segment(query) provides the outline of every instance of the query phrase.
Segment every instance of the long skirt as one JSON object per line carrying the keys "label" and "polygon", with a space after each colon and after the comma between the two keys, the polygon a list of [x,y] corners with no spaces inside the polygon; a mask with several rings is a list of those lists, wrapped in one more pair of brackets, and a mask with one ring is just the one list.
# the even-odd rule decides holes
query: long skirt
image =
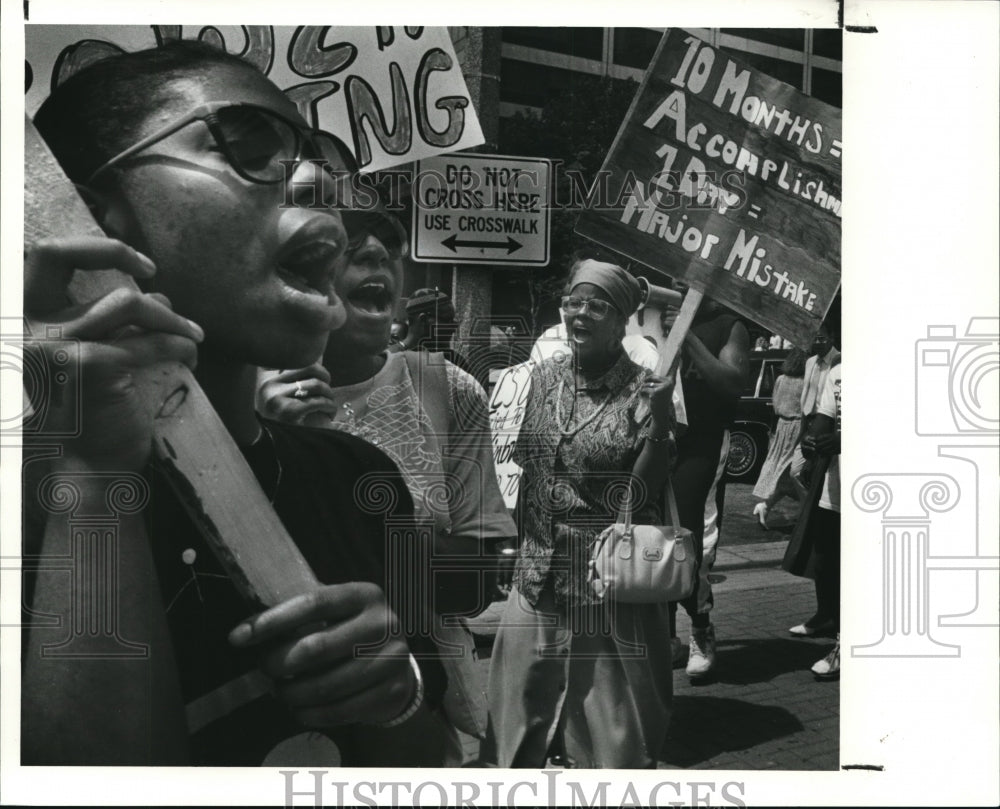
{"label": "long skirt", "polygon": [[788,476],[800,429],[800,419],[779,418],[777,426],[769,445],[768,451],[753,492],[754,496],[763,500],[771,498],[781,485],[783,491],[793,492],[794,488]]}
{"label": "long skirt", "polygon": [[575,608],[556,607],[551,587],[546,585],[536,606],[531,605],[512,588],[493,648],[489,687],[490,728],[485,749],[501,768],[539,768],[545,766],[547,751],[561,733],[562,750],[582,768],[655,768],[670,720],[672,692],[672,668],[666,605],[613,604]]}

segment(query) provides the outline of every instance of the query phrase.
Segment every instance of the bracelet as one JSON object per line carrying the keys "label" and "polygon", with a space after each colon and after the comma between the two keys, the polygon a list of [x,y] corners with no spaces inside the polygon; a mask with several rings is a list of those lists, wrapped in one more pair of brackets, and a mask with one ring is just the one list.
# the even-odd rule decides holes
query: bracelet
{"label": "bracelet", "polygon": [[424,688],[422,677],[419,666],[415,658],[410,653],[409,658],[409,663],[412,671],[416,679],[416,686],[414,696],[407,708],[398,716],[390,720],[378,723],[374,723],[376,727],[385,728],[391,728],[403,723],[415,714],[423,702]]}
{"label": "bracelet", "polygon": [[647,435],[645,439],[647,442],[657,444],[666,443],[674,440],[673,433],[669,432],[665,435],[660,437],[655,437],[651,435]]}

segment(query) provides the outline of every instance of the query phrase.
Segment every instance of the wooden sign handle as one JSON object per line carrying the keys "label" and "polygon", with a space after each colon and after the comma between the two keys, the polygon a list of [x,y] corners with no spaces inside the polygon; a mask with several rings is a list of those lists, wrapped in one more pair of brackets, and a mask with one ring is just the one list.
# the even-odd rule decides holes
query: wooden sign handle
{"label": "wooden sign handle", "polygon": [[[181,363],[165,363],[152,368],[135,381],[153,416],[153,450],[183,505],[245,599],[268,607],[319,586],[317,579],[275,513],[245,459],[189,369]],[[51,236],[105,235],[29,119],[25,122],[25,247]],[[89,302],[119,287],[137,288],[133,278],[115,270],[76,272],[67,292],[74,303]]]}
{"label": "wooden sign handle", "polygon": [[[658,376],[666,377],[673,373],[679,360],[681,348],[702,300],[704,295],[701,291],[691,288],[686,293],[675,321],[659,351],[659,358],[655,371]],[[648,400],[644,399],[639,402],[636,412],[637,421],[642,421],[648,413]]]}

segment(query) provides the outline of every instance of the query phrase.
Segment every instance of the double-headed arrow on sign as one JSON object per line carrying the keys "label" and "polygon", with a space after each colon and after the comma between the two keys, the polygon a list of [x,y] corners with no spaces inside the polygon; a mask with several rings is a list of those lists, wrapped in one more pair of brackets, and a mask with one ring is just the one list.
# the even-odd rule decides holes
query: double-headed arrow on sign
{"label": "double-headed arrow on sign", "polygon": [[460,240],[457,234],[453,234],[440,242],[452,251],[457,253],[459,247],[464,247],[495,248],[506,249],[508,255],[520,249],[523,245],[509,236],[507,238],[505,242],[468,240]]}

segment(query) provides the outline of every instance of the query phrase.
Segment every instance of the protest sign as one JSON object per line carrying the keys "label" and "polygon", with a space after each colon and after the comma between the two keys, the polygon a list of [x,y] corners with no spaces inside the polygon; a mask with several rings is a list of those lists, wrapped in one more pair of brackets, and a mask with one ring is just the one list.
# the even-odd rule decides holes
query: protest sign
{"label": "protest sign", "polygon": [[440,262],[479,264],[547,265],[549,261],[549,228],[550,216],[549,193],[550,161],[539,158],[457,153],[420,161],[415,176],[413,192],[413,260],[420,262]]}
{"label": "protest sign", "polygon": [[841,120],[840,111],[754,69],[680,29],[665,33],[598,177],[592,198],[600,201],[580,215],[577,232],[709,295],[742,315],[804,347],[810,344],[840,285]]}
{"label": "protest sign", "polygon": [[512,460],[513,451],[525,413],[525,407],[530,390],[530,377],[534,362],[525,362],[505,369],[501,374],[491,394],[489,404],[489,415],[493,449],[493,458],[499,487],[507,508],[512,509],[516,506],[521,467]]}
{"label": "protest sign", "polygon": [[118,52],[150,48],[175,39],[200,39],[248,59],[285,91],[311,125],[333,132],[351,147],[364,173],[439,154],[482,144],[484,140],[447,28],[396,26],[358,27],[302,26],[189,26],[27,25],[26,31],[27,73],[26,109],[31,115],[56,85],[91,62]]}

